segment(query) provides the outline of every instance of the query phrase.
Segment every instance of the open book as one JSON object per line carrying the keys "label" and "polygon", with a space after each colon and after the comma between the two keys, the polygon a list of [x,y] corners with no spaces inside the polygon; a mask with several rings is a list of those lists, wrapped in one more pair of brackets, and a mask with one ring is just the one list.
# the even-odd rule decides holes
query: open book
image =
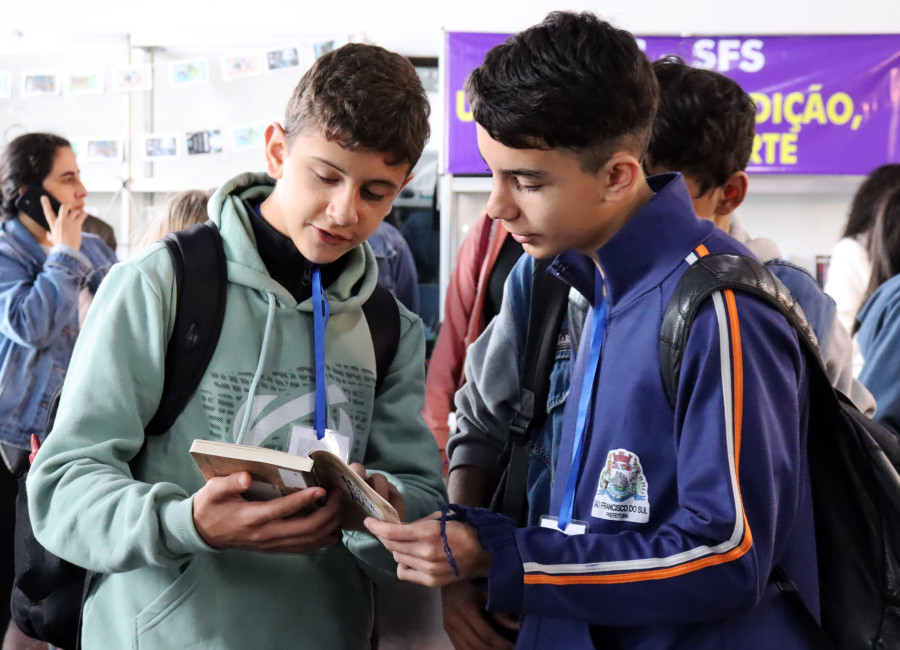
{"label": "open book", "polygon": [[314,486],[342,490],[345,494],[341,528],[365,530],[362,521],[367,515],[391,523],[401,523],[397,511],[338,456],[324,449],[314,449],[305,457],[269,449],[215,441],[197,439],[191,444],[190,453],[206,479],[224,476],[240,471],[248,471],[254,483],[244,496],[252,500],[268,500]]}

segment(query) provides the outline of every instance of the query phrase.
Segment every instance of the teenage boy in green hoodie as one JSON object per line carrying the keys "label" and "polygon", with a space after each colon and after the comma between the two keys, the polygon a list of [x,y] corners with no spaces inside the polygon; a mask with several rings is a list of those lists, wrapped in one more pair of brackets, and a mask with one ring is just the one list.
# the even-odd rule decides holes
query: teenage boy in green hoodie
{"label": "teenage boy in green hoodie", "polygon": [[223,184],[210,200],[208,213],[222,235],[228,268],[227,307],[219,345],[195,394],[168,433],[145,440],[144,428],[156,410],[163,385],[165,352],[175,315],[174,267],[163,245],[154,245],[113,270],[97,297],[73,355],[54,430],[36,458],[28,482],[32,520],[38,540],[53,552],[96,573],[84,611],[84,647],[329,648],[366,647],[372,630],[372,580],[391,577],[397,566],[381,544],[366,533],[340,530],[341,498],[329,493],[325,505],[308,510],[326,494],[317,487],[262,503],[243,499],[251,478],[244,472],[206,482],[187,452],[193,439],[202,438],[289,450],[313,423],[316,399],[313,290],[319,282],[331,310],[323,337],[327,403],[326,425],[349,442],[349,460],[406,518],[417,519],[445,502],[438,448],[419,414],[423,405],[424,341],[421,321],[400,305],[400,339],[393,361],[376,394],[372,339],[361,307],[376,286],[377,266],[366,240],[386,216],[419,157],[429,133],[427,99],[412,65],[403,57],[374,46],[350,44],[324,56],[302,77],[288,104],[284,124],[271,124],[266,131],[266,173],[245,173]]}

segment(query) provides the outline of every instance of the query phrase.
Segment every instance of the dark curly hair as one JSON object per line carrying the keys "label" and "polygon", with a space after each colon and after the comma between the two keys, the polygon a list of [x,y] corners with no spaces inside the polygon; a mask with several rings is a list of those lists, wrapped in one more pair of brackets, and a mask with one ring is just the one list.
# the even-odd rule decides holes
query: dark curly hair
{"label": "dark curly hair", "polygon": [[627,149],[641,157],[647,145],[658,96],[657,84],[647,58],[629,32],[617,29],[591,13],[552,12],[539,24],[525,30],[490,50],[482,63],[467,79],[465,90],[477,123],[495,140],[510,148],[564,148],[578,153],[585,172],[594,173],[619,149]]}
{"label": "dark curly hair", "polygon": [[0,157],[0,220],[4,221],[16,217],[18,213],[15,203],[19,196],[19,189],[32,185],[41,185],[51,171],[57,149],[71,146],[69,141],[58,135],[47,133],[28,133],[19,136],[10,142]]}
{"label": "dark curly hair", "polygon": [[756,104],[737,82],[717,72],[688,66],[679,57],[667,57],[654,62],[652,66],[660,87],[659,105],[645,161],[647,169],[660,168],[689,174],[697,180],[701,195],[725,184],[732,174],[745,169],[751,156],[755,132]]}
{"label": "dark curly hair", "polygon": [[389,165],[407,163],[412,168],[418,160],[430,133],[429,121],[430,108],[426,93],[414,67],[407,58],[374,45],[351,43],[323,55],[303,76],[293,92],[286,109],[284,128],[289,146],[297,135],[313,128],[320,129],[325,137],[351,150],[360,147],[388,154]]}

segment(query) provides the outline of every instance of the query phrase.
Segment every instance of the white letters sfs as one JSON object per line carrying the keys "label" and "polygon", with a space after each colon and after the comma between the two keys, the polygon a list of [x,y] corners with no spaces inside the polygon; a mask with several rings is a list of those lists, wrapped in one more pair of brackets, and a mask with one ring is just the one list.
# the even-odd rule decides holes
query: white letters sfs
{"label": "white letters sfs", "polygon": [[592,509],[592,517],[616,521],[626,521],[645,524],[649,519],[650,509],[648,494],[648,485],[638,455],[624,449],[617,449],[609,452],[604,468],[601,473]]}

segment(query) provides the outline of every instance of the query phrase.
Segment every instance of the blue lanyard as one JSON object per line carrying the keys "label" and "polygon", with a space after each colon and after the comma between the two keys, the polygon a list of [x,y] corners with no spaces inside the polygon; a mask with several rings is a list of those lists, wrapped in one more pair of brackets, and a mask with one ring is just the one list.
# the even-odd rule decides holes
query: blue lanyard
{"label": "blue lanyard", "polygon": [[563,495],[558,522],[558,528],[564,532],[572,519],[577,479],[581,468],[584,441],[595,390],[596,379],[600,361],[600,354],[604,335],[607,306],[604,296],[603,281],[599,271],[595,271],[595,290],[589,355],[578,407],[575,439],[573,445],[572,461]]}
{"label": "blue lanyard", "polygon": [[314,265],[312,273],[313,312],[314,320],[315,375],[316,382],[315,425],[318,440],[323,439],[326,425],[326,383],[324,357],[325,332],[330,312],[329,302],[324,294],[322,287],[320,268]]}

